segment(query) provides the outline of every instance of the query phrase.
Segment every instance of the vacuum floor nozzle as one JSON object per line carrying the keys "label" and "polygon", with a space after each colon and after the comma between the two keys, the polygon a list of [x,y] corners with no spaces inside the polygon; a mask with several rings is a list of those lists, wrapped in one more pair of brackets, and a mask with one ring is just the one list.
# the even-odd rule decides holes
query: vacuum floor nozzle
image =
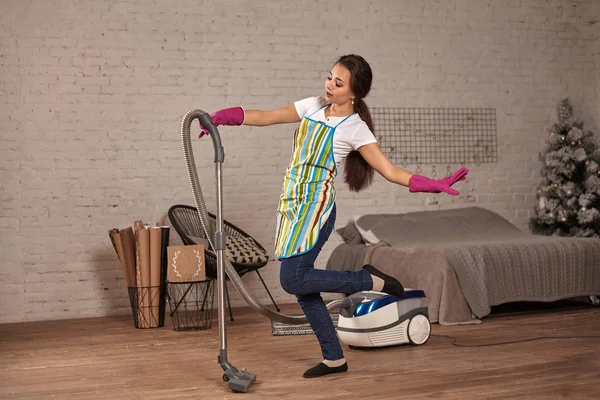
{"label": "vacuum floor nozzle", "polygon": [[245,368],[240,371],[233,367],[225,371],[223,375],[223,379],[228,382],[228,388],[234,392],[246,393],[254,383],[256,380],[256,374],[248,372]]}

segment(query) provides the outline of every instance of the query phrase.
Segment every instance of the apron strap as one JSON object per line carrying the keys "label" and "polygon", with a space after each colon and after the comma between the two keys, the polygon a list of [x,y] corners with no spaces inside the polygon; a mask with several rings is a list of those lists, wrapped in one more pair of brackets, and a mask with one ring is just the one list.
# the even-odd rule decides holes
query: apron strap
{"label": "apron strap", "polygon": [[338,126],[356,113],[352,113],[354,114],[351,114],[345,117],[344,119],[334,126],[334,128],[338,128],[336,127]]}
{"label": "apron strap", "polygon": [[[312,117],[315,114],[325,108],[331,105],[331,103],[327,103],[329,104],[326,104],[309,115],[306,117],[308,118]],[[346,120],[355,114],[357,113],[352,113],[344,118],[344,119],[334,126],[331,127],[334,128],[334,129]]]}

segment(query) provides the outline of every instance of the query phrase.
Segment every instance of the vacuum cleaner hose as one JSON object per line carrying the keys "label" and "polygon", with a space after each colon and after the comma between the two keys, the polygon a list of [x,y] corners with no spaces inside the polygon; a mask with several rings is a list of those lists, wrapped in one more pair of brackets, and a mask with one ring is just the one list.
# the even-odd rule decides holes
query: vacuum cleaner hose
{"label": "vacuum cleaner hose", "polygon": [[[195,109],[188,112],[182,120],[181,135],[186,166],[195,203],[205,234],[213,250],[217,249],[214,242],[221,239],[215,237],[215,232],[210,223],[208,213],[202,193],[191,145],[190,130],[191,124],[194,119],[198,118],[201,124],[210,132],[215,152],[215,163],[223,164],[224,154],[220,136],[217,129],[212,123],[209,115],[201,110]],[[291,325],[297,325],[307,323],[305,315],[294,316],[283,314],[266,307],[259,302],[251,295],[233,266],[226,257],[221,257],[224,261],[224,270],[243,298],[253,310],[272,320]],[[222,199],[222,190],[220,168],[217,168],[217,174],[218,198]],[[326,305],[328,309],[341,305],[342,300],[335,300]]]}

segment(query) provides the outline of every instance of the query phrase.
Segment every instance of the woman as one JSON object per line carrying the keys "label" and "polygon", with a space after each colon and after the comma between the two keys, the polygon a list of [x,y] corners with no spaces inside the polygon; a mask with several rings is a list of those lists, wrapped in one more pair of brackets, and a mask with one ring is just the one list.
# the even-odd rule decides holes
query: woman
{"label": "woman", "polygon": [[[368,108],[363,99],[369,94],[372,81],[372,72],[368,63],[360,56],[351,54],[340,57],[332,68],[325,83],[325,97],[313,97],[298,101],[286,107],[270,111],[244,110],[240,107],[229,108],[213,113],[211,118],[214,125],[233,125],[266,126],[285,123],[300,123],[295,133],[291,162],[286,172],[278,208],[276,234],[275,254],[281,262],[280,281],[285,291],[296,296],[321,346],[323,361],[303,374],[307,378],[347,371],[348,367],[331,318],[320,292],[351,293],[369,290],[380,291],[400,297],[404,296],[404,288],[399,281],[367,264],[359,272],[314,269],[314,262],[333,229],[336,214],[334,181],[340,164],[345,161],[345,181],[353,192],[369,187],[375,170],[389,181],[409,188],[410,192],[444,192],[454,195],[460,194],[449,186],[465,178],[467,170],[462,168],[453,175],[440,180],[432,180],[392,165],[382,152],[373,134],[372,120]],[[202,128],[201,137],[208,132]]]}

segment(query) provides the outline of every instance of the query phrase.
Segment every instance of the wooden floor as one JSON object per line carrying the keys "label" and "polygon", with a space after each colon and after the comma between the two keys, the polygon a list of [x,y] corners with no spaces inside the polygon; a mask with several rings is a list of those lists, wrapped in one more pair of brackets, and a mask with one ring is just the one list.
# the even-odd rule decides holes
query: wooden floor
{"label": "wooden floor", "polygon": [[[423,346],[404,346],[375,350],[357,350],[344,347],[350,369],[347,373],[309,380],[302,377],[303,371],[321,361],[319,348],[314,335],[290,336],[271,336],[270,321],[248,309],[236,309],[236,321],[228,325],[229,360],[239,369],[245,368],[259,376],[248,394],[231,393],[222,379],[222,371],[217,363],[219,342],[216,319],[211,330],[194,332],[173,331],[169,317],[165,327],[157,329],[134,329],[131,316],[0,325],[0,399],[232,399],[237,398],[264,399],[600,399],[600,339],[551,339],[488,347],[455,347],[451,339],[434,336]],[[446,327],[433,324],[433,335],[453,335],[462,344],[478,344],[525,339],[539,336],[600,335],[600,309],[583,302],[569,302],[550,309],[546,307],[523,310],[523,306],[497,310],[480,325]],[[289,304],[283,310],[294,314],[300,309]]]}

